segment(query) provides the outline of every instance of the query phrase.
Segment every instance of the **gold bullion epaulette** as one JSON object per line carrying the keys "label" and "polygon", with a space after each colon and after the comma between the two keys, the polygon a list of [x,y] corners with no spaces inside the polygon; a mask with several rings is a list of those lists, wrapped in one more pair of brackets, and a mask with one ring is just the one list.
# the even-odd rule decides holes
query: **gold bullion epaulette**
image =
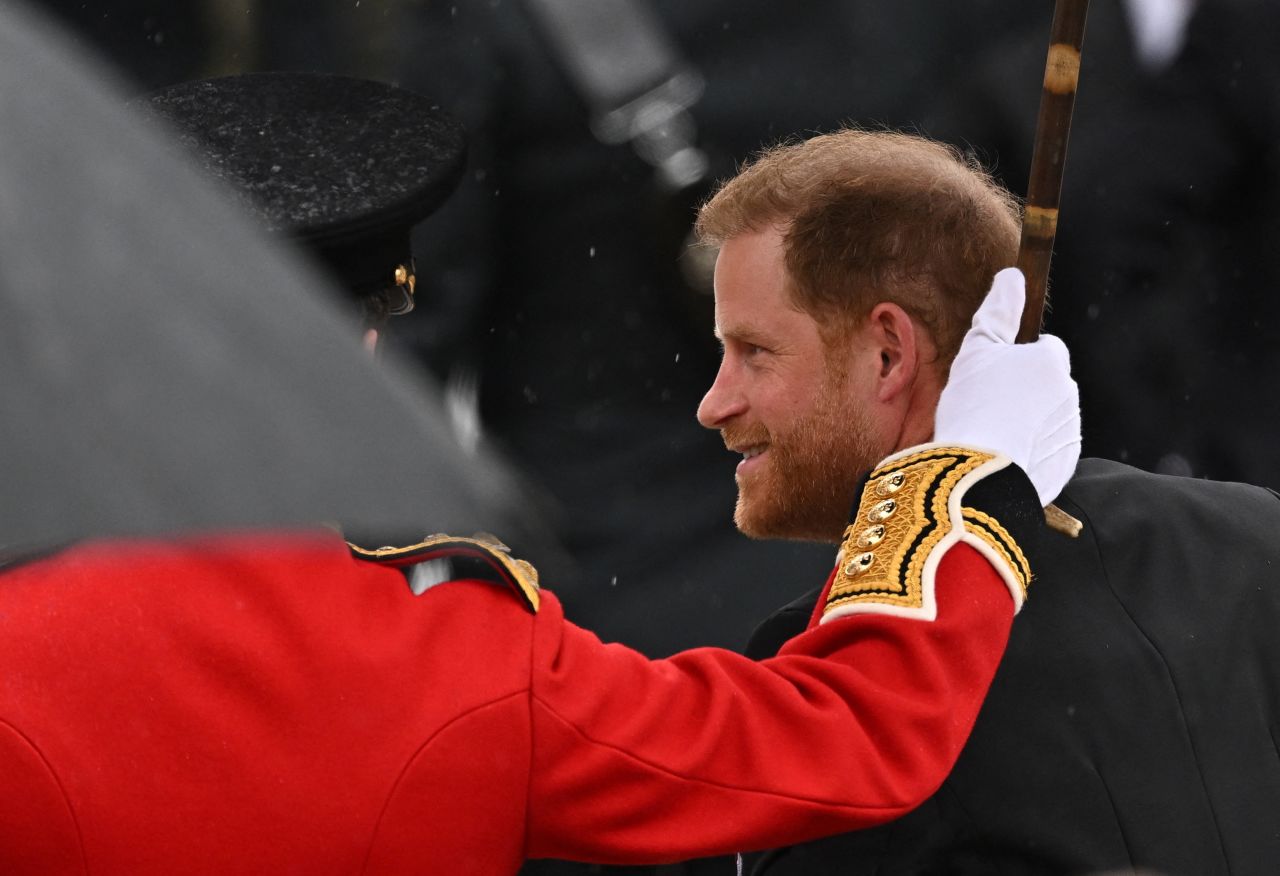
{"label": "gold bullion epaulette", "polygon": [[935,572],[947,549],[960,541],[971,545],[991,561],[1013,596],[1016,611],[1023,606],[1032,571],[1020,542],[1011,531],[1028,532],[1028,526],[1043,525],[1043,515],[1029,480],[1007,457],[991,452],[957,446],[920,445],[886,458],[867,478],[855,516],[845,532],[834,576],[824,604],[822,621],[855,613],[881,613],[927,620],[936,618]]}
{"label": "gold bullion epaulette", "polygon": [[468,579],[485,580],[508,587],[518,594],[531,611],[537,612],[540,602],[538,574],[535,568],[526,561],[512,557],[509,548],[498,539],[486,533],[479,533],[469,538],[436,533],[418,543],[402,547],[387,546],[374,549],[367,549],[348,542],[352,554],[357,558],[403,569],[415,595],[419,595],[431,587],[449,580]]}

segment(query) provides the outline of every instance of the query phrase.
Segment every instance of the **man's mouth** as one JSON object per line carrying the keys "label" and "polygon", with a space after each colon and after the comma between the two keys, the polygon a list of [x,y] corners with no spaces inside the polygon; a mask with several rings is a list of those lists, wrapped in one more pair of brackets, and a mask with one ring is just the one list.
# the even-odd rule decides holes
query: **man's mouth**
{"label": "man's mouth", "polygon": [[758,458],[768,450],[769,444],[757,444],[732,449],[742,455],[742,459],[739,463],[736,469],[736,473],[740,475],[755,465]]}

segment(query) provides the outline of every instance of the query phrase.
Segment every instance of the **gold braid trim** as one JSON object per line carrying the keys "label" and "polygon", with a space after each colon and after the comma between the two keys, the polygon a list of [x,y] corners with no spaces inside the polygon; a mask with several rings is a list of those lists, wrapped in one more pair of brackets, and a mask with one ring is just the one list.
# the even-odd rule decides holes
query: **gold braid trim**
{"label": "gold braid trim", "polygon": [[461,537],[435,533],[417,544],[400,547],[387,546],[375,549],[367,549],[348,542],[352,554],[358,558],[398,566],[405,566],[437,559],[459,557],[483,560],[490,568],[518,590],[535,614],[540,606],[539,576],[536,568],[526,561],[511,556],[509,548],[496,538],[486,533],[479,533],[472,537]]}
{"label": "gold braid trim", "polygon": [[1010,464],[1008,459],[989,452],[954,446],[928,446],[909,450],[888,459],[870,474],[852,523],[845,530],[837,566],[824,604],[822,621],[853,613],[882,613],[931,620],[936,616],[933,573],[948,548],[960,540],[969,542],[993,561],[1019,607],[1031,576],[1025,557],[1008,532],[993,517],[974,510],[971,516],[961,509],[960,501],[971,485]]}
{"label": "gold braid trim", "polygon": [[994,517],[978,509],[966,507],[963,511],[966,533],[981,540],[1002,557],[1005,563],[1015,576],[1024,599],[1032,579],[1030,565],[1023,552],[1010,533]]}

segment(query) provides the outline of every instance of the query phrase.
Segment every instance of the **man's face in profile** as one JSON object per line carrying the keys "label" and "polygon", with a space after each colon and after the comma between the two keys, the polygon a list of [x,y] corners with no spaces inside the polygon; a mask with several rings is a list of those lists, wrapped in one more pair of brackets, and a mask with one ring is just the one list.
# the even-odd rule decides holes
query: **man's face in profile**
{"label": "man's face in profile", "polygon": [[838,541],[843,533],[860,476],[893,448],[881,448],[866,401],[843,365],[842,353],[827,347],[815,319],[795,305],[787,291],[780,230],[771,228],[739,235],[725,242],[716,265],[716,325],[724,350],[720,371],[697,412],[703,426],[720,430],[728,448],[743,455],[735,474],[739,494],[734,518],[740,530],[751,537]]}

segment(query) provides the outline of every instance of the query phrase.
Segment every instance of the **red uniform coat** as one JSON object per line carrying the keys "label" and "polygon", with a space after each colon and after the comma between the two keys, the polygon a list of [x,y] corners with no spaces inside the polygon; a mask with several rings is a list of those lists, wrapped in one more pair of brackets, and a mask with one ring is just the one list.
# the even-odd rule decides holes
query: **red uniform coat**
{"label": "red uniform coat", "polygon": [[213,538],[179,543],[88,543],[9,570],[0,582],[0,873],[17,874],[512,873],[526,857],[576,858],[602,862],[653,862],[776,845],[884,822],[924,801],[947,775],[974,721],[1006,642],[1015,603],[989,562],[966,543],[950,548],[938,570],[936,621],[867,614],[837,618],[798,637],[776,658],[758,664],[724,650],[700,649],[655,662],[567,623],[550,593],[536,615],[512,593],[487,581],[452,581],[414,597],[401,571],[356,558],[334,534]]}

